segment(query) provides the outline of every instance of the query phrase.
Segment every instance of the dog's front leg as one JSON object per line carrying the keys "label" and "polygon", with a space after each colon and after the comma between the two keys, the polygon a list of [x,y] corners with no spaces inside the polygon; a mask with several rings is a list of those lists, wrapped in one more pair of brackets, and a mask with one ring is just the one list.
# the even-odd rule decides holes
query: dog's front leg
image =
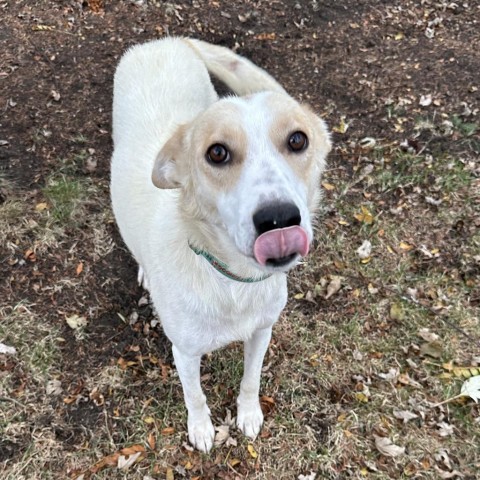
{"label": "dog's front leg", "polygon": [[192,356],[182,352],[173,345],[172,349],[177,370],[182,384],[186,406],[188,411],[188,434],[190,442],[196,449],[207,452],[212,448],[215,432],[210,417],[210,411],[207,405],[205,396],[202,391],[200,379],[200,366],[201,356]]}
{"label": "dog's front leg", "polygon": [[263,421],[263,415],[259,401],[259,393],[261,372],[264,356],[266,352],[271,338],[272,327],[256,330],[251,338],[245,342],[244,349],[244,373],[240,388],[240,392],[237,401],[237,425],[244,434],[249,437],[254,439],[260,431]]}

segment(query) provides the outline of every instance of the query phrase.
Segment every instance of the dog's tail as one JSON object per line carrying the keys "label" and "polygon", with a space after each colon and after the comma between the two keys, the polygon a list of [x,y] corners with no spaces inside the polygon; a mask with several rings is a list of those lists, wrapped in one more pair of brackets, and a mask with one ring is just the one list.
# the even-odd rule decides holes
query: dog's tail
{"label": "dog's tail", "polygon": [[272,77],[266,72],[247,59],[241,56],[236,54],[229,49],[224,47],[213,45],[203,41],[191,39],[185,39],[185,41],[200,57],[207,67],[208,71],[224,83],[236,94],[241,96],[263,91],[273,91],[286,93],[282,86]]}

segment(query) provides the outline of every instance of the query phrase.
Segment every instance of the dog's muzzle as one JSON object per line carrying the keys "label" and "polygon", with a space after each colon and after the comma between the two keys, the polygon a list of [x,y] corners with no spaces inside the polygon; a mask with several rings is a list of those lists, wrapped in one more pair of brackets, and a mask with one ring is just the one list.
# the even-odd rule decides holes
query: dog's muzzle
{"label": "dog's muzzle", "polygon": [[284,266],[291,262],[297,255],[306,256],[309,249],[309,242],[307,232],[300,226],[301,220],[300,211],[296,205],[288,203],[282,204],[273,204],[265,206],[258,210],[253,216],[253,222],[258,235],[254,245],[254,256],[258,263],[264,266],[268,265],[276,267]]}

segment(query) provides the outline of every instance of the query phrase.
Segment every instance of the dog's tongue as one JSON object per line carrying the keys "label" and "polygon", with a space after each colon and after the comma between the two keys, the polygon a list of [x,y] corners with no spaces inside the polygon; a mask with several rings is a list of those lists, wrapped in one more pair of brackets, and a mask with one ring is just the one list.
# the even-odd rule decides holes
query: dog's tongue
{"label": "dog's tongue", "polygon": [[309,243],[306,231],[301,226],[293,226],[285,228],[271,230],[264,233],[257,238],[254,245],[254,254],[256,259],[261,265],[265,265],[269,259],[280,259],[296,253],[302,256],[307,255],[309,248]]}

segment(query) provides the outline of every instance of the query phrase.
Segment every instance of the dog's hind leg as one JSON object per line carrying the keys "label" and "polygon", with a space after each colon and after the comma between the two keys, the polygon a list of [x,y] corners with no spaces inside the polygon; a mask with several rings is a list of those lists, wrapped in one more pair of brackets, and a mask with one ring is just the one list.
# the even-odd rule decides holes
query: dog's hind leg
{"label": "dog's hind leg", "polygon": [[237,401],[237,426],[246,436],[254,439],[260,431],[263,421],[263,415],[259,401],[260,376],[264,357],[268,347],[271,338],[272,328],[268,328],[256,330],[251,338],[245,342],[244,349],[244,373],[240,388],[240,392]]}
{"label": "dog's hind leg", "polygon": [[200,379],[200,366],[201,356],[193,356],[183,353],[173,345],[172,350],[177,370],[183,387],[184,397],[188,412],[188,434],[190,443],[200,451],[207,452],[212,448],[214,439],[215,433],[210,417],[210,411],[207,405],[205,396],[202,391]]}

